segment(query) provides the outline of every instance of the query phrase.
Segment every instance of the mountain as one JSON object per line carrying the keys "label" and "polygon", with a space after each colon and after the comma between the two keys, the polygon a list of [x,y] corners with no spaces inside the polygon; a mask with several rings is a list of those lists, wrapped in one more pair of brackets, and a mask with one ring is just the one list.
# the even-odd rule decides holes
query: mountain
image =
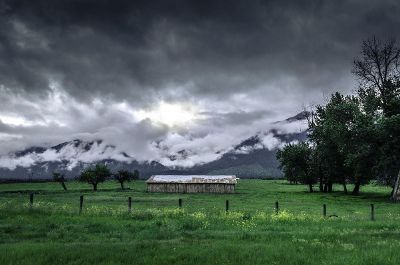
{"label": "mountain", "polygon": [[298,121],[307,120],[307,119],[310,115],[311,113],[308,111],[303,111],[299,113],[294,116],[290,117],[285,120],[287,122],[293,122]]}
{"label": "mountain", "polygon": [[[155,161],[140,163],[132,159],[126,153],[120,153],[120,159],[109,159],[107,158],[94,161],[91,161],[90,156],[95,155],[100,158],[102,154],[112,153],[116,147],[109,145],[104,145],[101,140],[87,142],[76,139],[76,140],[65,142],[49,148],[35,147],[31,147],[25,150],[17,152],[12,156],[10,160],[18,161],[22,159],[28,163],[33,160],[36,162],[28,166],[17,166],[13,168],[0,167],[0,179],[5,180],[17,179],[31,181],[29,180],[47,179],[51,178],[54,171],[63,172],[67,178],[75,178],[85,167],[92,166],[98,163],[106,164],[113,172],[123,169],[132,171],[137,168],[143,177],[145,178],[153,174],[171,174],[176,172]],[[51,160],[51,156],[58,157]]]}
{"label": "mountain", "polygon": [[[86,167],[100,163],[104,163],[114,172],[121,169],[132,170],[139,170],[141,178],[145,179],[154,174],[234,174],[242,178],[280,177],[282,173],[278,168],[278,162],[276,158],[276,153],[279,148],[286,143],[305,140],[307,136],[307,130],[293,131],[287,129],[299,122],[304,122],[308,114],[304,111],[285,120],[273,123],[272,128],[267,131],[258,133],[234,146],[224,153],[219,155],[218,159],[207,163],[196,165],[190,168],[168,167],[156,161],[139,162],[123,152],[119,152],[115,146],[106,144],[102,140],[84,141],[78,139],[66,142],[47,148],[38,146],[34,146],[5,157],[0,157],[0,180],[31,180],[48,179],[52,177],[52,172],[57,171],[65,173],[68,178],[75,178]],[[190,152],[181,149],[178,153],[166,156],[172,161],[187,158]]]}
{"label": "mountain", "polygon": [[[233,148],[233,150],[222,155],[220,159],[201,165],[195,166],[192,170],[197,173],[206,174],[233,174],[243,178],[263,178],[268,177],[272,178],[281,176],[282,174],[278,168],[279,164],[276,158],[276,153],[278,148],[269,149],[262,147],[262,135],[256,135],[245,140]],[[271,130],[269,133],[285,142],[302,141],[307,138],[307,132],[305,131],[297,133],[287,134],[281,134],[275,130]]]}

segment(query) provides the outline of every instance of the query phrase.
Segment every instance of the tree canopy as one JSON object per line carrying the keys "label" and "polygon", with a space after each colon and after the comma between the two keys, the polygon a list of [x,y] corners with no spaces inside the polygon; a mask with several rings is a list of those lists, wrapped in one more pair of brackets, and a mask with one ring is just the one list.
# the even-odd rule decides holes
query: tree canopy
{"label": "tree canopy", "polygon": [[96,191],[97,189],[97,185],[102,182],[103,182],[112,175],[110,171],[107,167],[106,165],[98,164],[94,167],[91,167],[87,168],[79,175],[78,180],[83,182],[87,182],[93,186],[93,190]]}
{"label": "tree canopy", "polygon": [[305,142],[297,144],[289,144],[283,149],[278,151],[277,157],[281,164],[281,168],[287,177],[290,182],[308,184],[309,186],[310,192],[313,192],[312,183],[313,185],[316,181],[310,171],[311,171],[310,163],[312,150]]}

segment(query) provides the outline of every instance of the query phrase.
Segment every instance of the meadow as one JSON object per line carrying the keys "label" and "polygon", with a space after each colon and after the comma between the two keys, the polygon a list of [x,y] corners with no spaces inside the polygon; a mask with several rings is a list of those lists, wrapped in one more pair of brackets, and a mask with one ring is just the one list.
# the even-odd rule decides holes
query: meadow
{"label": "meadow", "polygon": [[[289,184],[285,181],[263,180],[239,180],[236,194],[176,194],[146,193],[143,180],[128,184],[129,189],[121,190],[118,183],[110,181],[100,184],[98,192],[93,192],[87,184],[75,182],[67,182],[68,191],[63,191],[59,183],[28,183],[0,184],[0,264],[236,264],[400,264],[400,205],[389,202],[390,188],[373,185],[363,186],[359,196],[344,195],[340,186],[334,186],[335,192],[328,194],[318,193],[308,194],[306,186]],[[79,214],[79,195],[84,195],[83,213]],[[375,222],[370,219],[370,203],[375,205]],[[322,204],[327,204],[327,218],[322,215]],[[128,213],[128,197],[132,197],[132,212]],[[29,203],[29,195],[35,193],[33,207]],[[279,201],[279,214],[275,213],[275,201]],[[225,211],[225,200],[229,200],[229,212]],[[183,200],[183,208],[178,207],[178,198]]]}

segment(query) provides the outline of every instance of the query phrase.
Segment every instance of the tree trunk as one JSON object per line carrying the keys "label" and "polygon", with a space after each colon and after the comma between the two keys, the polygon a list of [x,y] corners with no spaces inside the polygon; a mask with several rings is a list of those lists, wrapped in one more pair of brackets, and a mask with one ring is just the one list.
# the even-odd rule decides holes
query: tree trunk
{"label": "tree trunk", "polygon": [[61,184],[65,192],[67,189],[67,188],[65,184],[65,182],[61,182]]}
{"label": "tree trunk", "polygon": [[124,182],[122,181],[120,182],[121,188],[123,191],[124,189]]}
{"label": "tree trunk", "polygon": [[326,193],[328,192],[328,185],[326,182],[324,185],[323,192]]}
{"label": "tree trunk", "polygon": [[399,172],[393,187],[391,196],[391,200],[396,201],[394,202],[398,201],[400,180],[400,169]]}
{"label": "tree trunk", "polygon": [[346,182],[343,182],[343,189],[345,194],[348,194],[347,185],[346,187]]}
{"label": "tree trunk", "polygon": [[333,184],[334,183],[330,182],[328,184],[328,191],[330,194],[333,190]]}
{"label": "tree trunk", "polygon": [[93,190],[96,191],[97,191],[97,183],[93,184]]}
{"label": "tree trunk", "polygon": [[322,175],[319,179],[319,188],[320,192],[323,192],[323,180]]}
{"label": "tree trunk", "polygon": [[352,192],[353,195],[359,195],[359,192],[361,184],[360,182],[356,182],[354,188]]}
{"label": "tree trunk", "polygon": [[311,184],[309,184],[309,192],[312,193],[313,191],[313,185]]}

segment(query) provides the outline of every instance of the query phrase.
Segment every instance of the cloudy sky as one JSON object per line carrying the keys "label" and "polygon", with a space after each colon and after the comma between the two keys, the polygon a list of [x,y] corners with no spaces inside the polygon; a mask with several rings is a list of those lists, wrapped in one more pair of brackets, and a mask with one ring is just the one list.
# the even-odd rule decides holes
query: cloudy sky
{"label": "cloudy sky", "polygon": [[[0,0],[0,155],[35,145],[49,146],[74,139],[92,140],[101,139],[139,160],[157,160],[165,162],[165,155],[185,149],[190,153],[185,165],[209,161],[251,135],[270,128],[271,122],[287,118],[301,111],[304,106],[323,103],[332,91],[351,93],[357,87],[351,72],[353,58],[358,55],[362,40],[375,35],[380,38],[400,37],[400,1],[379,1],[354,0],[344,1],[191,1],[47,0]],[[291,126],[292,131],[302,129]]]}

